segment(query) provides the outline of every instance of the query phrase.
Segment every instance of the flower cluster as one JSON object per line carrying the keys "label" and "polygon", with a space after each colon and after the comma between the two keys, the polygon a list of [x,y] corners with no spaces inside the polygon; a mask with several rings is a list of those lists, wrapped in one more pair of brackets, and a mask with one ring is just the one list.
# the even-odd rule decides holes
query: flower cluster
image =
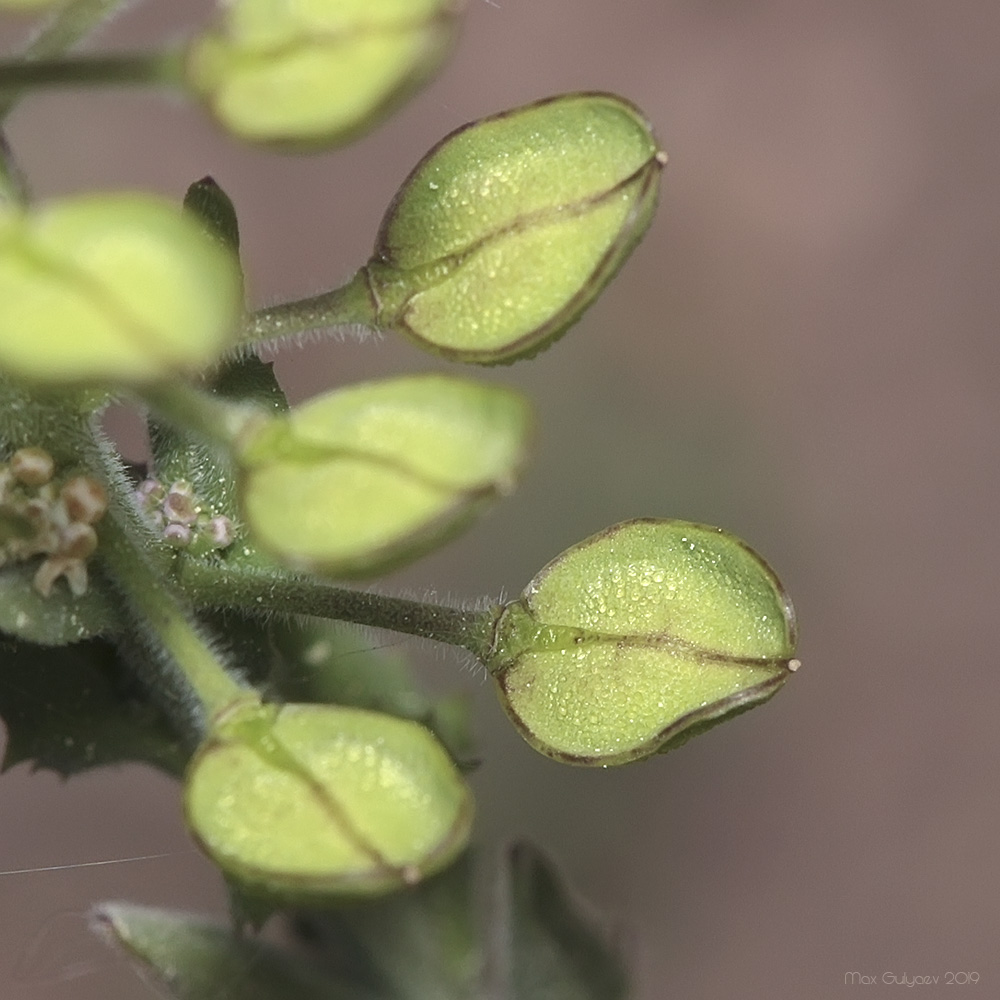
{"label": "flower cluster", "polygon": [[135,494],[140,508],[159,530],[164,541],[174,547],[187,549],[197,555],[224,549],[234,542],[235,535],[233,523],[226,515],[214,515],[196,494],[191,484],[185,480],[177,480],[168,487],[155,478],[148,478],[138,485]]}
{"label": "flower cluster", "polygon": [[0,565],[25,562],[39,555],[45,556],[33,578],[34,588],[45,597],[49,596],[56,581],[63,576],[74,595],[80,596],[86,592],[88,584],[87,561],[97,548],[98,538],[94,527],[107,511],[106,493],[100,482],[88,475],[75,475],[57,479],[54,460],[46,450],[36,447],[26,447],[15,451],[7,462],[0,464]]}

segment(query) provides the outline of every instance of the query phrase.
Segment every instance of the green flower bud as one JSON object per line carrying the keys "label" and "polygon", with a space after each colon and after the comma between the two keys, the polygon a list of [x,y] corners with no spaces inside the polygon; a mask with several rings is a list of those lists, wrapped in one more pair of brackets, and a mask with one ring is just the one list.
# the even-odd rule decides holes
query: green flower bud
{"label": "green flower bud", "polygon": [[45,383],[139,383],[179,371],[196,371],[211,363],[234,339],[242,310],[241,277],[235,259],[201,231],[197,221],[167,200],[140,194],[103,194],[69,198],[26,209],[0,203],[0,368],[15,377]]}
{"label": "green flower bud", "polygon": [[186,779],[185,806],[188,823],[207,854],[243,889],[297,902],[317,901],[334,894],[371,895],[410,885],[447,865],[466,845],[472,818],[472,795],[446,752],[425,728],[414,722],[359,709],[318,705],[266,706],[254,702],[235,705],[213,727],[210,737],[193,759]]}
{"label": "green flower bud", "polygon": [[205,99],[215,116],[229,130],[252,141],[304,144],[340,143],[367,129],[425,82],[440,66],[456,34],[461,0],[308,0],[296,3],[278,3],[273,0],[237,0],[227,5],[220,25],[194,42],[187,65],[189,85]]}
{"label": "green flower bud", "polygon": [[614,95],[585,93],[556,97],[491,117],[456,130],[431,150],[409,175],[384,217],[373,257],[365,269],[381,326],[397,330],[438,354],[457,360],[489,364],[528,356],[547,346],[574,322],[611,279],[649,226],[657,198],[660,170],[665,161],[645,120],[635,107]]}
{"label": "green flower bud", "polygon": [[245,520],[255,539],[284,562],[337,577],[372,573],[416,555],[456,532],[491,500],[510,491],[521,462],[529,425],[529,412],[523,397],[506,389],[445,376],[422,375],[358,384],[320,397],[263,425],[247,442],[238,458],[243,471],[241,495]]}
{"label": "green flower bud", "polygon": [[574,764],[603,765],[624,763],[671,749],[723,720],[769,699],[800,664],[793,657],[796,637],[792,606],[775,575],[763,560],[739,540],[719,529],[675,520],[639,520],[621,523],[572,547],[549,564],[531,581],[520,599],[507,605],[500,615],[490,665],[505,709],[526,740],[545,755]]}

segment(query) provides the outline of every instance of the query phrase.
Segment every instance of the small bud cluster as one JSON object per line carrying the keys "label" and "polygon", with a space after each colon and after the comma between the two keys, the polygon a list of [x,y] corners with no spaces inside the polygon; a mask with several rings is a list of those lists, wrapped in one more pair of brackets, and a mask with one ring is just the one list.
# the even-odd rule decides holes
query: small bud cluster
{"label": "small bud cluster", "polygon": [[87,561],[97,548],[98,541],[95,526],[108,510],[106,493],[100,482],[89,475],[75,475],[65,479],[56,478],[53,457],[41,447],[26,447],[15,452],[7,462],[0,464],[0,565],[24,562],[38,555],[45,556],[34,577],[33,586],[44,598],[49,596],[56,581],[64,576],[72,593],[79,597],[86,592],[88,584]]}
{"label": "small bud cluster", "polygon": [[213,515],[206,508],[205,504],[195,493],[191,484],[184,480],[177,480],[168,487],[155,478],[149,478],[140,483],[135,494],[140,508],[160,531],[162,539],[174,547],[186,549],[198,555],[224,549],[234,542],[235,534],[232,520],[224,515]]}

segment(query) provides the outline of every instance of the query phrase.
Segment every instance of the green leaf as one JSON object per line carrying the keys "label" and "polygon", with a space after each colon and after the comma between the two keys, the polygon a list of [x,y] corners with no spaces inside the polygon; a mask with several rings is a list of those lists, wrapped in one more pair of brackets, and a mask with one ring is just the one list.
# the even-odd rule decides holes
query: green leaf
{"label": "green leaf", "polygon": [[227,130],[252,141],[314,145],[342,143],[371,127],[432,76],[448,53],[456,34],[461,3],[456,0],[311,0],[305,3],[276,3],[272,0],[237,0],[227,5],[218,26],[196,39],[190,50],[187,68],[188,81]]}
{"label": "green leaf", "polygon": [[212,177],[207,176],[190,185],[185,195],[183,205],[200,220],[205,231],[233,253],[239,253],[240,237],[237,216],[231,199]]}
{"label": "green leaf", "polygon": [[258,543],[290,566],[342,577],[376,573],[420,554],[455,534],[493,499],[510,491],[519,470],[529,430],[529,412],[523,398],[509,390],[444,376],[424,375],[364,383],[324,395],[265,425],[247,441],[239,461],[243,467],[242,502],[245,519]]}
{"label": "green leaf", "polygon": [[389,648],[375,647],[358,628],[342,623],[316,619],[272,623],[272,638],[281,658],[281,665],[273,683],[282,699],[295,702],[336,704],[382,712],[422,723],[434,733],[461,767],[470,767],[474,756],[469,700],[460,695],[433,701],[419,690],[406,659]]}
{"label": "green leaf", "polygon": [[142,970],[148,973],[177,1000],[353,1000],[380,1000],[375,996],[342,986],[309,963],[257,940],[236,934],[233,930],[194,916],[125,903],[105,903],[94,908],[90,913],[91,926],[111,943],[124,949]]}
{"label": "green leaf", "polygon": [[209,383],[212,390],[223,399],[239,403],[253,403],[270,413],[285,413],[288,409],[288,401],[275,376],[273,362],[264,362],[255,354],[248,352],[237,358],[228,360],[213,373]]}
{"label": "green leaf", "polygon": [[161,714],[136,689],[131,675],[118,658],[114,648],[101,640],[57,648],[37,646],[22,642],[0,644],[0,713],[8,732],[2,770],[6,770],[20,763],[30,761],[35,768],[48,768],[66,777],[96,767],[127,762],[146,763],[179,777],[188,756]]}
{"label": "green leaf", "polygon": [[448,864],[466,844],[472,817],[472,796],[446,753],[424,726],[385,715],[342,707],[307,705],[266,706],[243,702],[215,721],[209,738],[196,755],[186,779],[185,806],[189,826],[209,856],[219,865],[226,877],[252,895],[315,904],[340,896],[372,896],[411,885]]}
{"label": "green leaf", "polygon": [[511,1000],[622,1000],[628,995],[627,975],[620,957],[605,941],[593,924],[579,913],[553,868],[537,850],[528,844],[517,844],[510,850],[505,875],[509,882],[508,955]]}
{"label": "green leaf", "polygon": [[134,384],[205,367],[233,342],[242,310],[241,277],[235,258],[205,234],[196,220],[165,199],[140,194],[103,194],[67,198],[24,209],[0,203],[0,367],[15,377],[41,383]]}
{"label": "green leaf", "polygon": [[300,702],[337,704],[389,713],[403,718],[418,719],[430,711],[430,702],[417,688],[406,660],[390,649],[374,648],[358,628],[341,623],[315,619],[276,621],[272,627],[273,639],[283,661],[277,687],[283,699]]}
{"label": "green leaf", "polygon": [[770,698],[800,664],[793,657],[796,637],[792,605],[771,568],[744,543],[719,529],[677,520],[639,520],[621,523],[572,547],[546,566],[500,615],[491,664],[504,708],[527,741],[542,753],[570,763],[593,765],[621,764],[678,746],[691,736]]}
{"label": "green leaf", "polygon": [[348,981],[375,992],[388,1000],[470,1000],[481,995],[479,983],[483,962],[473,890],[475,886],[473,866],[468,851],[446,870],[414,888],[388,897],[344,905],[330,912],[298,915],[295,924],[298,937],[339,981]]}
{"label": "green leaf", "polygon": [[463,127],[436,145],[409,175],[384,217],[373,257],[365,269],[381,325],[409,336],[422,346],[450,359],[488,364],[530,356],[549,344],[572,324],[612,278],[647,228],[655,208],[660,171],[665,160],[646,121],[634,106],[610,94],[570,94],[518,108]]}
{"label": "green leaf", "polygon": [[121,627],[114,599],[100,580],[91,577],[86,592],[78,597],[62,586],[54,587],[47,597],[43,597],[33,585],[36,561],[29,564],[10,566],[0,570],[0,632],[33,643],[50,646],[60,646],[104,635],[114,635]]}

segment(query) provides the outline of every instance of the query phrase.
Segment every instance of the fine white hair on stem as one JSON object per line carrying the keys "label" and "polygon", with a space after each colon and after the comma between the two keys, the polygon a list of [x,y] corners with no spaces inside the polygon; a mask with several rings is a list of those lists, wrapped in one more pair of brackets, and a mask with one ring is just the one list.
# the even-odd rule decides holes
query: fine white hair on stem
{"label": "fine white hair on stem", "polygon": [[275,357],[284,349],[290,346],[301,348],[312,344],[332,340],[339,342],[350,340],[360,343],[369,341],[381,342],[384,338],[384,333],[379,329],[356,323],[354,324],[343,324],[327,327],[318,327],[286,335],[273,337],[247,346],[260,353],[262,360],[269,360]]}

